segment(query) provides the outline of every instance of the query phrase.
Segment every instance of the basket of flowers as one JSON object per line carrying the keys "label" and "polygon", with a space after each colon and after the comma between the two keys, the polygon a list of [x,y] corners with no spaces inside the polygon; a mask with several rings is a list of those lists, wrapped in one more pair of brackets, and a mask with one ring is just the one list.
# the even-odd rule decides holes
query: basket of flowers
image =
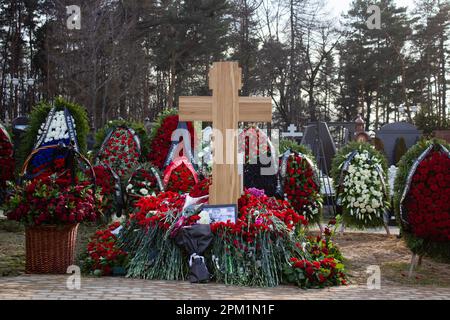
{"label": "basket of flowers", "polygon": [[[68,266],[72,265],[74,261],[77,232],[79,223],[85,221],[95,221],[100,213],[98,209],[98,201],[101,201],[99,190],[95,189],[95,175],[88,160],[72,148],[63,146],[46,146],[45,148],[59,148],[67,151],[65,165],[61,167],[52,165],[52,170],[44,170],[37,176],[27,174],[28,164],[34,155],[43,150],[37,149],[32,152],[25,162],[21,175],[23,182],[13,186],[13,191],[8,197],[3,207],[8,219],[19,221],[26,226],[26,273],[66,273]],[[84,164],[82,170],[75,170],[74,165],[77,160]],[[72,168],[68,163],[73,163]]]}

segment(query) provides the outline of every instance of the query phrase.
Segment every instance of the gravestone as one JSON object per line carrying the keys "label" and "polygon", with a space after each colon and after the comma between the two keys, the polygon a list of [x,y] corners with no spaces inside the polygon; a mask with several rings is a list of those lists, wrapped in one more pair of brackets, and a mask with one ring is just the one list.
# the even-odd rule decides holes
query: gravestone
{"label": "gravestone", "polygon": [[417,129],[414,125],[406,122],[397,122],[384,125],[381,129],[376,132],[376,136],[383,142],[384,146],[385,152],[388,158],[389,165],[395,165],[395,158],[394,154],[395,146],[397,139],[403,137],[405,140],[406,146],[409,150],[420,138],[423,133]]}
{"label": "gravestone", "polygon": [[330,172],[332,160],[336,153],[336,147],[332,137],[331,136],[327,123],[323,122],[308,125],[305,129],[305,132],[301,144],[308,146],[312,151],[317,161],[318,166],[321,171],[328,174]]}

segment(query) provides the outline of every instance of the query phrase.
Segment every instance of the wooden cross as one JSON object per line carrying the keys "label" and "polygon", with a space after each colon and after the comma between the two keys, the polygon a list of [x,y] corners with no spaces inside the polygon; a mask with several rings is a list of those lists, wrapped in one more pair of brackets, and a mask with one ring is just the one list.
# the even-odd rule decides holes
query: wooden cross
{"label": "wooden cross", "polygon": [[[209,203],[213,205],[236,204],[241,194],[241,184],[238,172],[237,149],[237,140],[238,122],[272,122],[272,109],[271,98],[255,97],[239,97],[238,92],[242,88],[241,77],[242,71],[237,62],[215,62],[209,73],[209,87],[212,91],[212,97],[205,96],[193,97],[179,97],[179,115],[180,121],[205,121],[212,122],[214,131],[222,132],[222,140],[213,135],[213,154],[212,185],[210,186]],[[219,152],[226,161],[217,162],[216,156]],[[229,130],[233,130],[234,134],[232,136],[228,134]]]}

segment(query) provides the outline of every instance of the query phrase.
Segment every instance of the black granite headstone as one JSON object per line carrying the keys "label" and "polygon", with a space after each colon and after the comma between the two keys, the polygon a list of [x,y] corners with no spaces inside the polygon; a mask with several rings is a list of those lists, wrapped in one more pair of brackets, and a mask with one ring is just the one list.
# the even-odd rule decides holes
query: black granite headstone
{"label": "black granite headstone", "polygon": [[384,149],[389,161],[389,165],[395,165],[395,160],[394,153],[395,145],[398,138],[404,137],[406,145],[408,149],[412,147],[420,138],[422,134],[415,126],[409,123],[405,122],[397,122],[384,125],[381,129],[376,132],[376,136],[382,141],[384,145]]}
{"label": "black granite headstone", "polygon": [[312,151],[315,157],[320,170],[323,172],[330,173],[332,160],[336,153],[336,147],[326,122],[320,122],[317,124],[311,124],[306,127],[304,135],[301,144],[308,146]]}

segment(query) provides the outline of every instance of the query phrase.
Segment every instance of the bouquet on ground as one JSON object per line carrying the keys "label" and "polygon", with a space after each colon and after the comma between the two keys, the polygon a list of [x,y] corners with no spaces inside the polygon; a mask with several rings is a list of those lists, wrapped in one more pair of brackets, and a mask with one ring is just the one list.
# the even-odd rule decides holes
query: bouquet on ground
{"label": "bouquet on ground", "polygon": [[[240,198],[236,220],[211,223],[209,214],[196,205],[186,207],[187,195],[170,192],[164,192],[154,196],[142,197],[135,205],[137,210],[130,217],[118,242],[118,246],[129,254],[128,276],[148,279],[185,280],[189,274],[189,264],[191,268],[192,281],[208,280],[210,270],[216,281],[228,284],[252,286],[275,286],[288,280],[284,272],[287,266],[292,267],[293,258],[311,262],[324,260],[315,253],[315,245],[304,235],[304,227],[308,222],[290,206],[288,202],[266,196],[263,191],[254,188],[246,190],[244,195]],[[325,260],[321,271],[324,275],[326,270],[330,270],[328,280],[322,285],[341,284],[333,279],[342,276],[342,267],[337,261]],[[207,196],[208,179],[193,189],[193,194],[202,197]],[[330,239],[324,246],[321,252],[329,251],[327,258],[339,259]],[[212,243],[209,249],[202,253],[209,244],[210,236],[209,229],[212,233]],[[185,248],[188,256],[179,247]],[[305,287],[305,283],[294,282]]]}
{"label": "bouquet on ground", "polygon": [[342,206],[343,212],[343,219],[346,224],[362,228],[382,226],[386,224],[386,215],[390,205],[390,197],[389,193],[387,167],[385,157],[368,144],[355,142],[349,144],[340,150],[333,162],[333,178],[335,183],[335,187],[338,191],[337,198],[338,204]]}
{"label": "bouquet on ground", "polygon": [[[140,198],[135,204],[134,214],[130,214],[130,218],[119,240],[119,247],[129,253],[130,257],[130,261],[127,276],[148,279],[181,280],[186,280],[188,273],[188,263],[183,255],[180,247],[171,239],[171,234],[182,215],[183,209],[185,203],[186,195],[172,192],[162,192],[155,196],[149,196]],[[194,224],[200,218],[197,216],[187,217],[183,222],[185,226]]]}
{"label": "bouquet on ground", "polygon": [[343,257],[339,249],[331,241],[336,229],[336,220],[332,219],[325,228],[324,235],[312,236],[307,237],[308,242],[301,245],[310,255],[310,260],[294,258],[293,256],[290,260],[290,264],[286,265],[284,272],[287,282],[295,284],[303,288],[318,287],[322,288],[328,286],[347,285],[347,277],[345,273],[345,269],[343,263]]}
{"label": "bouquet on ground", "polygon": [[303,259],[308,259],[308,254],[296,245],[297,239],[304,239],[300,229],[307,224],[306,219],[291,208],[288,202],[279,200],[263,195],[258,196],[247,190],[239,201],[239,212],[236,221],[218,222],[211,225],[214,239],[211,251],[214,275],[217,281],[229,284],[251,286],[275,286],[281,283],[283,279],[283,268],[292,256]]}
{"label": "bouquet on ground", "polygon": [[103,230],[98,230],[90,240],[83,258],[83,270],[88,273],[99,276],[107,276],[113,274],[115,270],[120,269],[124,270],[126,268],[128,261],[128,254],[117,246],[117,239],[121,226],[120,222],[114,222],[105,229]]}

